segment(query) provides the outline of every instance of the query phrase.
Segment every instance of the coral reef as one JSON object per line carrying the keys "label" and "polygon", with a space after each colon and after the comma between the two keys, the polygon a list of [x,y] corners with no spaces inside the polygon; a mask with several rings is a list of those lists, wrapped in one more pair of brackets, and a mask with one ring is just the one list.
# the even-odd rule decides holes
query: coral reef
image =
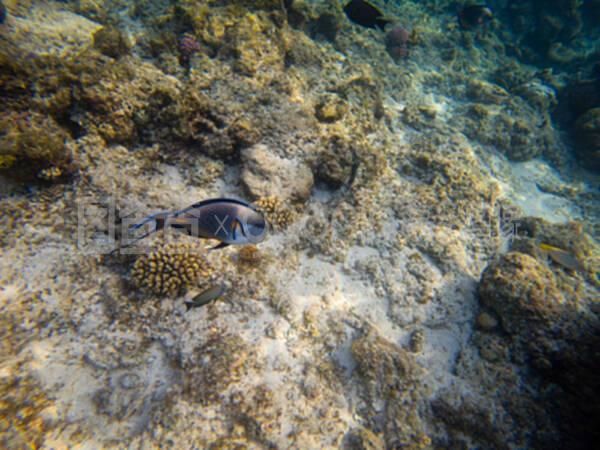
{"label": "coral reef", "polygon": [[253,204],[259,211],[265,215],[267,222],[277,230],[282,230],[288,227],[293,221],[293,213],[283,202],[279,197],[273,196],[259,198]]}
{"label": "coral reef", "polygon": [[112,58],[118,58],[128,54],[131,48],[131,45],[127,38],[122,31],[117,28],[109,26],[107,26],[95,32],[93,36],[94,42],[94,48],[101,52],[103,54]]}
{"label": "coral reef", "polygon": [[530,342],[531,323],[536,323],[540,327],[550,327],[558,319],[565,301],[558,287],[551,271],[531,257],[521,253],[514,252],[506,254],[499,262],[488,267],[482,276],[480,295],[483,304],[491,308],[501,319],[503,329],[509,333],[523,335],[523,339]]}
{"label": "coral reef", "polygon": [[191,57],[202,50],[202,47],[195,37],[189,34],[185,34],[178,40],[178,47],[180,56],[180,60],[183,65],[189,65]]}
{"label": "coral reef", "polygon": [[328,123],[335,122],[341,119],[347,111],[348,107],[339,96],[333,95],[330,94],[321,98],[315,109],[316,115],[319,121]]}
{"label": "coral reef", "polygon": [[[466,96],[474,102],[468,108],[464,131],[470,138],[476,140],[485,145],[492,145],[513,161],[526,161],[541,155],[550,155],[555,144],[556,136],[543,124],[548,122],[548,108],[555,105],[552,94],[546,94],[543,87],[541,93],[530,85],[523,84],[513,88],[515,96],[511,95],[498,85],[478,80],[468,82],[466,89]],[[533,108],[544,111],[542,118]],[[541,121],[543,125],[536,125]]]}
{"label": "coral reef", "polygon": [[245,188],[252,198],[264,197],[275,192],[282,201],[305,201],[309,198],[314,181],[312,172],[308,166],[302,162],[285,159],[278,156],[265,145],[258,144],[243,151],[242,156],[243,167],[241,176],[241,180]]}
{"label": "coral reef", "polygon": [[576,142],[577,146],[576,151],[583,165],[591,170],[600,171],[600,106],[589,110],[578,118],[574,126],[574,133],[576,137]]}
{"label": "coral reef", "polygon": [[386,446],[391,448],[404,447],[414,449],[427,448],[432,441],[423,431],[417,407],[419,368],[410,355],[373,332],[352,342],[352,353],[357,362],[359,375],[365,379],[364,394],[367,400],[366,405],[374,405],[381,401],[385,402],[385,407],[382,412],[377,412],[368,406],[365,415],[370,429],[378,429],[377,416],[381,413],[384,418],[383,433]]}
{"label": "coral reef", "polygon": [[515,48],[519,55],[526,59],[537,62],[544,61],[549,61],[560,64],[569,64],[586,56],[579,45],[584,35],[589,34],[591,23],[584,19],[584,2],[559,0],[546,2],[537,0],[509,6],[509,18],[516,35],[515,41],[519,42],[519,46]]}
{"label": "coral reef", "polygon": [[179,133],[181,137],[192,142],[193,146],[198,148],[201,152],[211,157],[226,160],[239,158],[240,150],[250,146],[260,140],[257,131],[249,121],[242,117],[237,117],[233,111],[229,111],[221,105],[202,94],[195,93],[190,85],[188,95],[184,97],[180,112],[179,127]]}
{"label": "coral reef", "polygon": [[397,62],[408,57],[409,53],[409,45],[411,41],[411,33],[407,29],[400,26],[396,26],[389,31],[386,35],[385,41],[386,45],[386,49],[392,58]]}
{"label": "coral reef", "polygon": [[[597,1],[493,2],[493,21],[460,25],[451,1],[371,2],[390,30],[355,25],[362,19],[344,13],[345,1],[98,0],[82,1],[2,0],[7,13],[0,27],[0,274],[0,395],[0,446],[10,448],[455,448],[590,448],[597,442],[598,394],[598,199],[593,175],[573,165],[576,159],[593,168],[598,134]],[[169,244],[156,235],[144,239],[150,253],[135,257],[107,255],[129,219],[220,196],[253,199],[274,230],[260,245],[204,252],[205,241],[179,235]],[[183,300],[212,285],[224,299],[187,311]]]}
{"label": "coral reef", "polygon": [[[596,400],[599,386],[594,374],[598,369],[593,361],[594,348],[598,345],[598,332],[600,324],[597,314],[593,312],[594,304],[592,291],[577,295],[577,307],[566,285],[559,289],[563,282],[541,263],[529,255],[516,252],[510,252],[491,264],[483,273],[479,290],[481,303],[500,318],[502,328],[511,337],[507,343],[513,360],[518,364],[535,368],[542,380],[557,384],[553,393],[541,394],[541,401],[561,405],[551,417],[562,436],[553,438],[569,443],[571,448],[582,448],[597,438],[597,432],[593,424],[600,415]],[[509,353],[507,348],[500,356],[485,356],[489,361],[504,361]],[[496,328],[486,327],[489,333]],[[490,354],[488,349],[483,355]]]}
{"label": "coral reef", "polygon": [[577,80],[564,87],[561,91],[558,100],[558,105],[553,115],[555,120],[571,134],[575,144],[575,151],[581,164],[588,169],[598,171],[598,111],[600,107],[600,81],[596,78],[586,80]]}
{"label": "coral reef", "polygon": [[186,243],[169,243],[147,255],[141,255],[135,262],[131,271],[131,277],[136,285],[157,295],[175,295],[183,288],[208,280],[213,272],[199,246]]}
{"label": "coral reef", "polygon": [[241,248],[238,253],[238,257],[240,262],[244,264],[251,265],[255,265],[259,263],[262,258],[261,253],[257,246],[253,245],[246,245]]}
{"label": "coral reef", "polygon": [[4,115],[0,121],[0,156],[3,162],[4,168],[21,168],[36,175],[42,171],[52,167],[56,170],[68,169],[73,161],[72,154],[68,144],[69,135],[53,118],[34,112],[15,113]]}
{"label": "coral reef", "polygon": [[316,175],[317,179],[325,182],[334,188],[338,188],[350,182],[357,169],[358,161],[356,143],[341,135],[337,135],[333,134],[327,138],[323,144],[324,149],[317,163]]}
{"label": "coral reef", "polygon": [[[221,335],[215,330],[206,337],[206,341],[196,347],[189,363],[183,362],[182,369],[188,371],[186,378],[186,383],[183,387],[184,395],[194,402],[204,405],[218,401],[223,391],[232,383],[239,380],[245,373],[250,362],[250,349],[238,335]],[[205,363],[199,364],[192,363],[200,357]]]}

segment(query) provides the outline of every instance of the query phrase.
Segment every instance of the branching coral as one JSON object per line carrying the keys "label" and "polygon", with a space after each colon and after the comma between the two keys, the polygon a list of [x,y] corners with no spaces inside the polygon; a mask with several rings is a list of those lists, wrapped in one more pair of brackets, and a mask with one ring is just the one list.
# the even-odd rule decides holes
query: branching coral
{"label": "branching coral", "polygon": [[212,269],[208,262],[200,252],[199,247],[186,243],[168,244],[149,254],[140,256],[134,264],[131,274],[134,283],[139,287],[156,294],[161,295],[169,294],[174,295],[186,286],[192,285],[202,279],[209,278],[212,274]]}
{"label": "branching coral", "polygon": [[255,207],[266,216],[267,221],[272,225],[275,230],[281,230],[286,228],[293,222],[293,214],[291,210],[285,207],[279,198],[275,196],[270,196],[261,198],[254,203]]}

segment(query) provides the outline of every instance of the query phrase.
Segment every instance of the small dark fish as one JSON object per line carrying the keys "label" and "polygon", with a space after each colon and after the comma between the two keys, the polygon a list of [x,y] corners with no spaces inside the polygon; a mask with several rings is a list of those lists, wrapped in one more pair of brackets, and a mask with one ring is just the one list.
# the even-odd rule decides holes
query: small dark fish
{"label": "small dark fish", "polygon": [[378,28],[383,30],[386,24],[390,23],[391,19],[385,19],[383,13],[375,6],[364,0],[351,0],[343,9],[349,19],[356,24],[369,28]]}
{"label": "small dark fish", "polygon": [[131,245],[157,231],[168,228],[172,228],[193,237],[219,240],[220,244],[212,249],[222,248],[233,244],[237,245],[256,244],[264,240],[267,232],[267,224],[264,216],[248,203],[240,200],[227,198],[216,198],[202,201],[180,211],[174,212],[162,212],[148,217],[141,222],[131,226],[128,230],[132,231],[145,227],[147,232],[130,242],[125,246]]}
{"label": "small dark fish", "polygon": [[458,20],[462,29],[471,29],[479,26],[492,19],[493,18],[493,14],[490,8],[485,5],[468,5],[461,8],[458,12]]}
{"label": "small dark fish", "polygon": [[193,308],[199,307],[207,304],[223,295],[225,291],[225,285],[221,283],[211,287],[205,290],[199,294],[193,297],[193,299],[185,302],[186,308],[186,312]]}
{"label": "small dark fish", "polygon": [[3,24],[5,21],[7,16],[7,12],[6,7],[2,1],[3,0],[0,0],[0,24]]}

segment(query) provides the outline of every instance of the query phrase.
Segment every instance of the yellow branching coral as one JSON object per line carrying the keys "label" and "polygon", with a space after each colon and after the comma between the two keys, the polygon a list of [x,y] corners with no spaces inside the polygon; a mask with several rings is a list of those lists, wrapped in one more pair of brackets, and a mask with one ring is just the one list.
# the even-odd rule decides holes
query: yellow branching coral
{"label": "yellow branching coral", "polygon": [[131,274],[133,281],[138,287],[159,295],[172,294],[177,294],[183,287],[196,284],[199,280],[209,278],[212,274],[212,269],[208,262],[202,254],[199,247],[186,243],[170,243],[147,255],[141,255],[134,264]]}
{"label": "yellow branching coral", "polygon": [[291,210],[284,206],[280,199],[275,196],[270,196],[266,197],[262,197],[253,204],[260,212],[264,214],[268,222],[272,225],[274,229],[279,230],[287,228],[293,221],[293,214]]}

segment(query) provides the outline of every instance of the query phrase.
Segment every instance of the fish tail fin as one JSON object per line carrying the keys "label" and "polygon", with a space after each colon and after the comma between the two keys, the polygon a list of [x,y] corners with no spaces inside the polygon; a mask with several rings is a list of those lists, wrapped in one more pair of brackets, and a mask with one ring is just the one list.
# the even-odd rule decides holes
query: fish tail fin
{"label": "fish tail fin", "polygon": [[145,225],[151,223],[153,224],[149,231],[140,236],[138,236],[122,245],[112,250],[109,254],[111,255],[120,250],[131,246],[137,242],[145,238],[151,234],[164,228],[167,220],[172,214],[168,212],[162,212],[148,217],[137,223],[128,226],[128,231],[131,232],[141,228]]}

